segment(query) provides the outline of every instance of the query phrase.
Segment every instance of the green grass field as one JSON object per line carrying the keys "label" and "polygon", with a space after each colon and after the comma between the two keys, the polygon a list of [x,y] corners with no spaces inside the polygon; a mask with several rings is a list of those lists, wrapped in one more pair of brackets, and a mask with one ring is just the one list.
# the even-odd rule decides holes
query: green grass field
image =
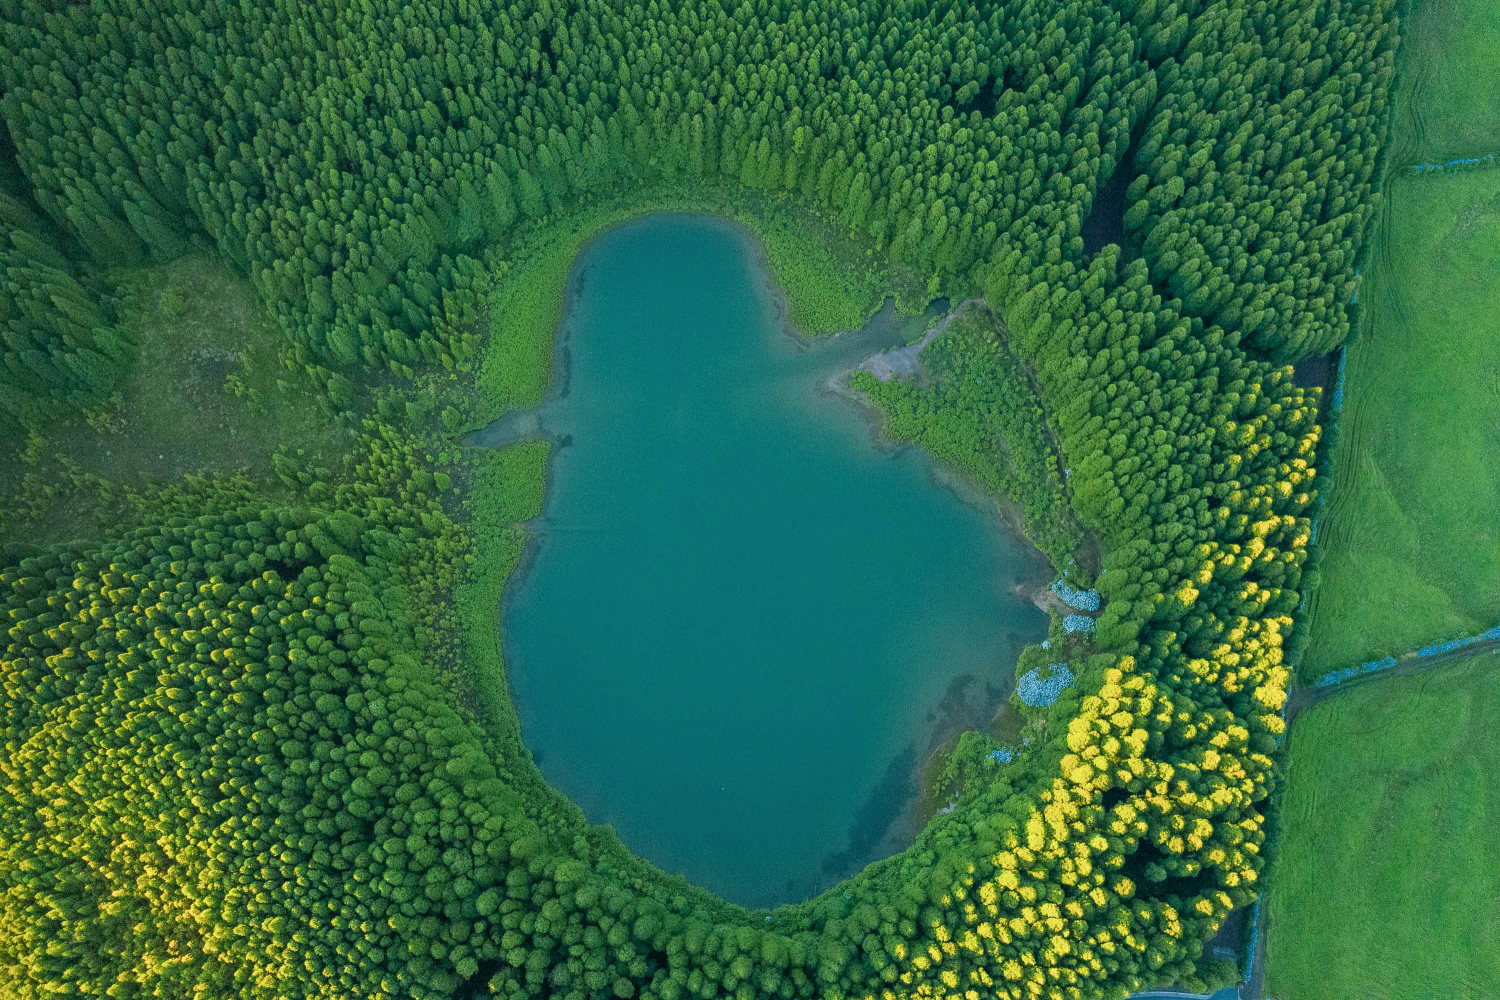
{"label": "green grass field", "polygon": [[1385,200],[1372,237],[1374,251],[1361,294],[1365,313],[1359,340],[1349,349],[1341,444],[1335,457],[1336,485],[1318,537],[1324,556],[1321,589],[1310,599],[1311,643],[1298,664],[1302,680],[1359,662],[1489,627],[1500,620],[1500,475],[1493,457],[1500,452],[1500,280],[1500,169],[1408,176],[1401,168],[1500,149],[1500,0],[1429,0],[1407,22]]}
{"label": "green grass field", "polygon": [[[1366,311],[1360,338],[1348,351],[1342,435],[1335,459],[1336,484],[1317,539],[1323,551],[1322,585],[1310,601],[1311,642],[1298,667],[1303,680],[1362,661],[1487,628],[1500,620],[1500,327],[1500,169],[1408,176],[1402,168],[1496,151],[1500,140],[1500,0],[1438,0],[1424,4],[1408,23],[1385,199],[1361,296]],[[1265,996],[1277,1000],[1468,998],[1495,996],[1500,978],[1500,894],[1494,890],[1500,847],[1500,747],[1492,721],[1500,707],[1500,658],[1492,653],[1427,673],[1374,681],[1320,702],[1298,716],[1290,738],[1280,827],[1285,831],[1267,901]]]}
{"label": "green grass field", "polygon": [[1500,868],[1500,734],[1492,722],[1500,712],[1500,657],[1492,653],[1427,673],[1373,682],[1334,696],[1302,713],[1295,722],[1286,763],[1288,782],[1281,819],[1285,833],[1269,896],[1266,996],[1278,1000],[1465,1000],[1495,996],[1500,986],[1500,896],[1494,875]]}
{"label": "green grass field", "polygon": [[[122,302],[121,317],[141,347],[110,401],[91,414],[62,413],[29,439],[8,440],[0,456],[0,504],[5,526],[24,536],[51,541],[89,534],[116,515],[110,498],[198,473],[252,472],[274,490],[280,485],[270,473],[272,453],[281,445],[305,451],[309,464],[338,467],[346,432],[337,428],[319,401],[319,388],[301,367],[285,367],[286,338],[261,303],[251,283],[230,273],[216,255],[200,252],[164,264],[118,271],[112,275]],[[74,502],[87,493],[90,502]]]}
{"label": "green grass field", "polygon": [[1337,487],[1318,540],[1325,548],[1323,583],[1316,602],[1311,643],[1301,665],[1303,677],[1488,627],[1500,620],[1500,410],[1500,279],[1500,169],[1395,180],[1390,224],[1369,290],[1373,315],[1364,337],[1349,352],[1342,444],[1336,457]]}
{"label": "green grass field", "polygon": [[1402,63],[1402,81],[1397,95],[1398,117],[1391,148],[1392,163],[1441,162],[1454,158],[1500,151],[1500,63],[1495,54],[1500,51],[1500,0],[1423,0],[1416,15],[1408,21]]}

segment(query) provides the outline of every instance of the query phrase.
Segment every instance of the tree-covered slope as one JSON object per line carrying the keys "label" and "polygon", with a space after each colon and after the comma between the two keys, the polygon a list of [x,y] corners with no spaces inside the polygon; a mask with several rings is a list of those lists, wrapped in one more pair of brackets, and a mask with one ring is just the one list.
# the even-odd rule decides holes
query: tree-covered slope
{"label": "tree-covered slope", "polygon": [[133,353],[133,344],[113,322],[111,302],[97,274],[69,259],[58,244],[57,231],[23,200],[0,190],[0,339],[0,412],[13,420],[37,417],[61,402],[77,406],[96,403],[109,394],[120,374],[121,366]]}
{"label": "tree-covered slope", "polygon": [[177,253],[190,233],[205,234],[254,275],[296,336],[330,358],[414,362],[469,355],[477,343],[455,298],[487,280],[481,250],[511,229],[629,176],[724,175],[758,187],[799,191],[892,246],[892,256],[952,275],[986,261],[1002,233],[1037,255],[1073,245],[1099,180],[1127,156],[1131,132],[1142,132],[1132,206],[1157,281],[1171,281],[1190,315],[1236,328],[1287,354],[1339,338],[1355,241],[1363,230],[1392,42],[1382,14],[1329,6],[1134,3],[1130,15],[1102,3],[1000,5],[966,14],[948,5],[902,4],[617,7],[609,4],[489,6],[447,3],[71,5],[49,12],[30,1],[15,4],[4,79],[9,130],[37,203],[103,261],[132,262],[146,252]]}
{"label": "tree-covered slope", "polygon": [[[4,857],[5,981],[63,983],[76,995],[93,995],[139,978],[144,989],[186,996],[205,986],[218,996],[322,973],[378,948],[411,962],[410,948],[398,951],[403,921],[359,930],[366,881],[379,876],[395,899],[422,900],[416,919],[469,888],[438,874],[448,871],[495,880],[494,856],[507,859],[518,830],[502,837],[506,813],[469,809],[461,838],[437,814],[448,797],[499,788],[490,765],[415,658],[409,624],[365,556],[395,539],[364,536],[352,516],[321,518],[309,511],[236,508],[193,518],[179,516],[92,549],[54,551],[24,560],[4,576],[11,622],[4,701],[7,765],[0,814],[0,851]],[[364,993],[376,988],[369,968],[339,984]]]}
{"label": "tree-covered slope", "polygon": [[[8,556],[4,669],[0,979],[15,996],[727,996],[1107,996],[1196,974],[1203,943],[1231,909],[1255,898],[1267,848],[1264,819],[1316,486],[1317,394],[1294,387],[1284,361],[1340,342],[1379,166],[1398,20],[1395,3],[1011,2],[981,7],[918,3],[201,3],[7,3],[0,87],[23,202],[82,277],[208,243],[251,279],[337,410],[361,407],[349,375],[382,364],[403,380],[451,366],[468,375],[491,344],[485,297],[529,232],[625,190],[741,185],[817,213],[938,290],[985,293],[1050,418],[1075,515],[1102,547],[1104,611],[1075,687],[1050,708],[1051,737],[927,829],[914,847],[814,901],[758,915],[724,904],[625,855],[542,784],[501,713],[470,711],[453,679],[450,608],[492,616],[499,591],[492,536],[502,532],[480,476],[473,510],[451,505],[447,480],[392,424],[417,424],[440,391],[451,431],[463,403],[431,379],[364,426],[368,454],[332,489],[283,455],[275,471],[308,491],[305,506],[191,493],[113,538]],[[87,347],[82,296],[40,296],[26,333],[58,365]],[[1086,256],[1080,232],[1102,183],[1130,170],[1123,243]],[[452,604],[461,538],[490,597]]]}

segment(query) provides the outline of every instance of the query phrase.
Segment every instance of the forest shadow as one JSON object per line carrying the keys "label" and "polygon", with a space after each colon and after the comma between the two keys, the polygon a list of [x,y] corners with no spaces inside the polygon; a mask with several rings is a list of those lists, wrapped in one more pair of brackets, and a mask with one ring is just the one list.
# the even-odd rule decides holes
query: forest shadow
{"label": "forest shadow", "polygon": [[1091,258],[1106,246],[1112,243],[1125,247],[1124,215],[1126,208],[1126,194],[1130,182],[1132,151],[1124,157],[1108,179],[1098,190],[1081,230],[1085,253]]}
{"label": "forest shadow", "polygon": [[1325,397],[1331,382],[1333,367],[1333,353],[1319,356],[1304,357],[1293,362],[1293,385],[1305,389],[1319,387],[1325,390]]}

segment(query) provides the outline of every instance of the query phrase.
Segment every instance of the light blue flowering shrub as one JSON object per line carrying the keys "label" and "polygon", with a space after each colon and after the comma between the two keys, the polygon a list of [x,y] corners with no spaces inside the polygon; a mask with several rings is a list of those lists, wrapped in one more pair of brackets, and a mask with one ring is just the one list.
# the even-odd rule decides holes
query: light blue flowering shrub
{"label": "light blue flowering shrub", "polygon": [[1456,159],[1439,164],[1418,164],[1410,168],[1409,173],[1413,175],[1420,175],[1435,172],[1456,172],[1464,170],[1495,166],[1497,162],[1495,153],[1490,153],[1483,156]]}
{"label": "light blue flowering shrub", "polygon": [[1322,675],[1314,682],[1314,686],[1318,688],[1331,687],[1349,680],[1357,676],[1381,671],[1395,667],[1397,662],[1394,658],[1390,656],[1367,662]]}
{"label": "light blue flowering shrub", "polygon": [[1019,678],[1017,686],[1017,694],[1022,703],[1030,707],[1044,707],[1052,704],[1064,690],[1073,686],[1074,677],[1066,661],[1047,665],[1048,675],[1044,678],[1040,667],[1034,668]]}
{"label": "light blue flowering shrub", "polygon": [[1094,619],[1085,615],[1077,614],[1070,614],[1065,617],[1063,622],[1065,630],[1071,634],[1093,635],[1096,630],[1096,624]]}
{"label": "light blue flowering shrub", "polygon": [[1085,590],[1073,587],[1061,579],[1051,585],[1050,590],[1057,595],[1066,604],[1075,610],[1092,612],[1098,611],[1101,605],[1101,598],[1098,592],[1092,589]]}

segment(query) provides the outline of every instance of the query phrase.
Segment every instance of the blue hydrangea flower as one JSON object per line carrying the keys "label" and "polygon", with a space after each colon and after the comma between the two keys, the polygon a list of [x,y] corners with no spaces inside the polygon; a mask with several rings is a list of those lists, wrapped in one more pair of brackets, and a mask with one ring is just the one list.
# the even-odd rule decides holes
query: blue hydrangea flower
{"label": "blue hydrangea flower", "polygon": [[1084,590],[1073,587],[1060,579],[1050,586],[1051,591],[1056,594],[1070,607],[1080,611],[1097,611],[1101,605],[1101,598],[1098,592],[1092,589]]}
{"label": "blue hydrangea flower", "polygon": [[1323,688],[1335,686],[1357,676],[1389,669],[1396,666],[1396,660],[1390,656],[1367,662],[1322,675],[1314,681],[1314,687]]}
{"label": "blue hydrangea flower", "polygon": [[1096,630],[1095,620],[1085,615],[1077,614],[1070,614],[1065,617],[1063,623],[1066,632],[1088,635],[1094,634]]}
{"label": "blue hydrangea flower", "polygon": [[1042,707],[1052,704],[1063,690],[1073,686],[1074,677],[1066,661],[1048,665],[1049,674],[1044,680],[1041,676],[1041,667],[1035,668],[1025,674],[1018,680],[1017,689],[1018,696],[1023,703],[1031,707]]}

